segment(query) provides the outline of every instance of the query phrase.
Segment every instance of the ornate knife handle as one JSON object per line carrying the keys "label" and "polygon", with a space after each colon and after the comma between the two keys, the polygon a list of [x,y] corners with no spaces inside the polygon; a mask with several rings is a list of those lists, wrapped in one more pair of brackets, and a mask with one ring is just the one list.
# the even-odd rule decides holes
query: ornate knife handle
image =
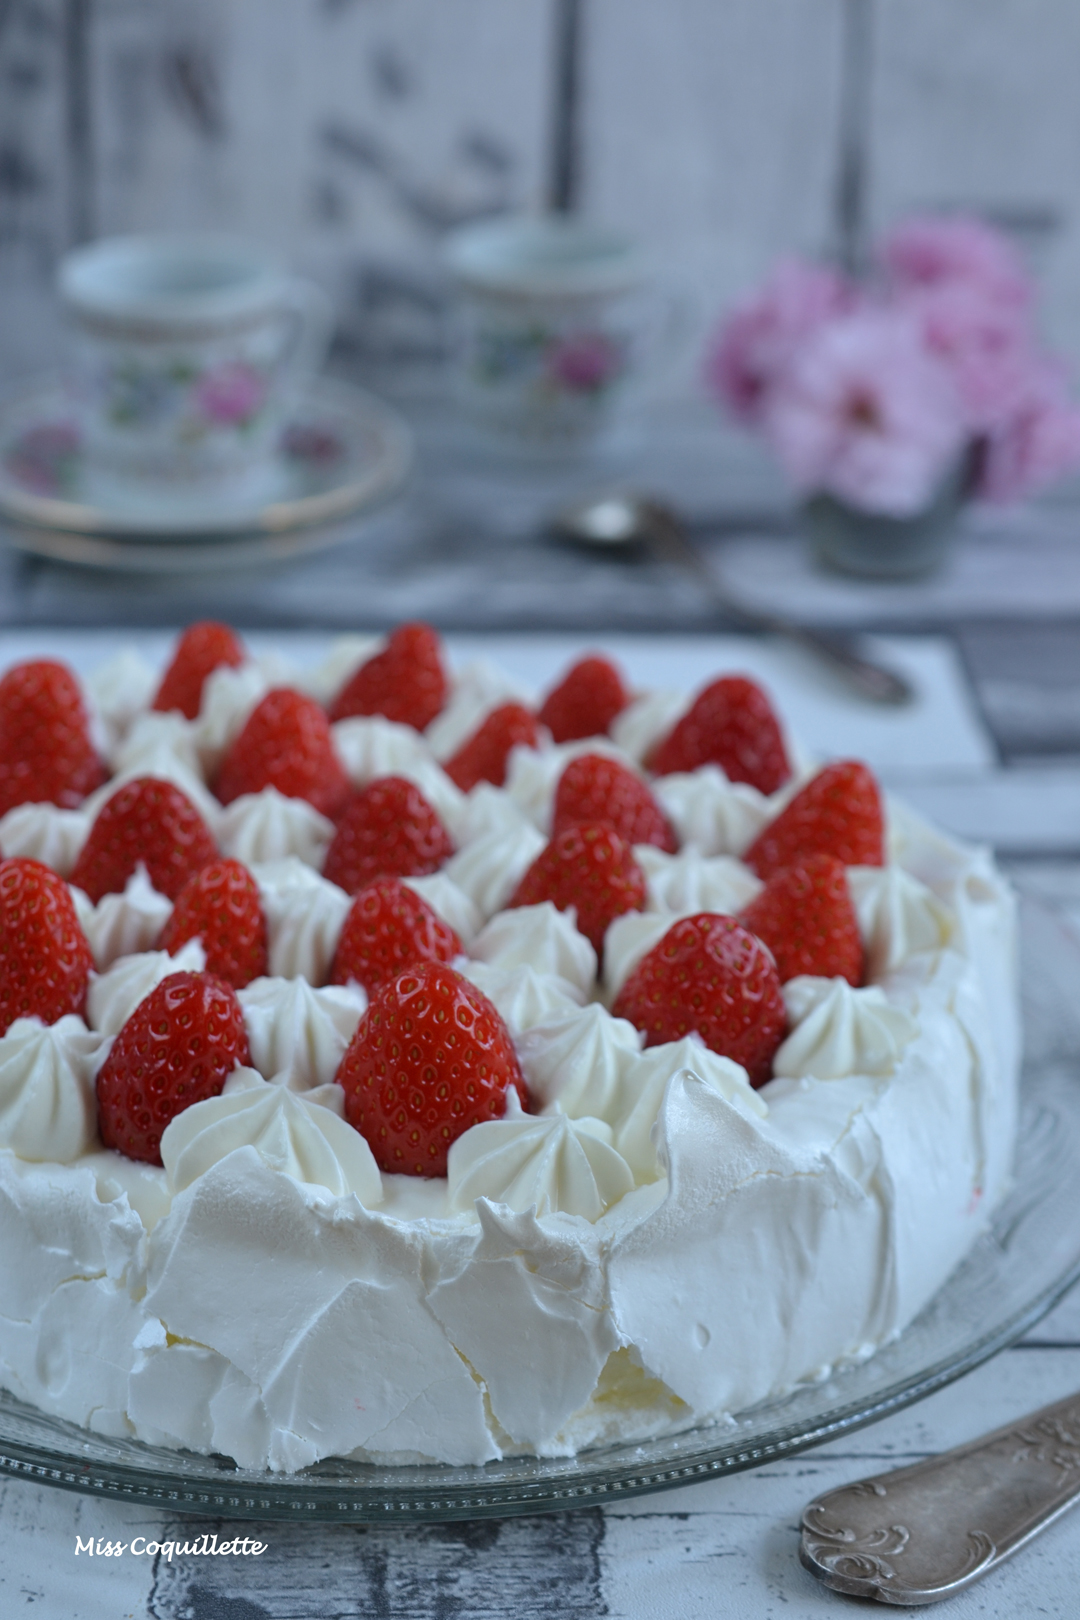
{"label": "ornate knife handle", "polygon": [[848,1485],[816,1498],[803,1513],[800,1557],[807,1570],[836,1591],[898,1605],[916,1606],[947,1598],[986,1574],[1040,1533],[1080,1497],[1080,1393],[970,1443],[917,1464]]}

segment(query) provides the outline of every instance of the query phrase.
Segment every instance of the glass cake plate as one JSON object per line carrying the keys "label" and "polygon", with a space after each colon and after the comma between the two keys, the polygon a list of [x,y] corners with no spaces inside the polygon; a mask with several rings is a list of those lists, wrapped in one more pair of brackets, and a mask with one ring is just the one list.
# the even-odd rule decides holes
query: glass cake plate
{"label": "glass cake plate", "polygon": [[369,1522],[444,1520],[571,1509],[730,1473],[815,1445],[879,1419],[943,1387],[1023,1335],[1080,1276],[1080,962],[1080,947],[1049,912],[1025,900],[1022,921],[1026,1046],[1021,1127],[1013,1190],[984,1235],[925,1310],[894,1342],[863,1363],[720,1423],[643,1443],[595,1449],[572,1459],[519,1458],[477,1467],[426,1466],[380,1467],[332,1458],[289,1477],[240,1469],[225,1457],[206,1457],[96,1436],[0,1393],[0,1472],[70,1490],[197,1515],[242,1519]]}

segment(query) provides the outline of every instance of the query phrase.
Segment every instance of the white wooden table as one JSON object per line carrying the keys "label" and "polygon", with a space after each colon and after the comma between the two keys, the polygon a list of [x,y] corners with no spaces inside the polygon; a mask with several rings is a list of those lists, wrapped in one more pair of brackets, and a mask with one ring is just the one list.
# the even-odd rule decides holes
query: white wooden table
{"label": "white wooden table", "polygon": [[[821,1589],[797,1562],[798,1522],[804,1503],[832,1486],[945,1449],[1080,1388],[1080,1295],[1077,1290],[1021,1343],[921,1404],[828,1446],[728,1478],[572,1514],[417,1527],[203,1523],[9,1480],[0,1485],[0,1615],[70,1620],[343,1620],[362,1616],[396,1620],[558,1620],[608,1615],[616,1620],[749,1620],[840,1615],[849,1601]],[[906,733],[905,789],[968,834],[986,831],[978,819],[996,815],[996,834],[1018,852],[1008,863],[1018,881],[1052,905],[1080,937],[1080,772],[1062,766],[1062,781],[1078,784],[1054,799],[1042,791],[1035,768],[1004,770],[993,762],[993,746],[959,687],[950,687],[950,662],[920,648],[944,684],[932,699],[924,760]],[[960,1620],[1012,1620],[1021,1615],[1065,1616],[1077,1613],[1076,1583],[1080,1568],[1079,1512],[1052,1529],[1031,1549],[942,1610]],[[257,1537],[266,1549],[259,1556],[177,1557],[133,1552],[132,1545],[193,1539],[203,1534]],[[4,662],[43,640],[40,631],[21,639],[8,631],[0,648]],[[816,710],[810,702],[803,724],[842,725],[843,708]],[[66,635],[63,650],[77,663],[92,656],[94,641]],[[91,1538],[128,1549],[112,1557],[75,1552]],[[682,642],[688,679],[695,658],[717,650]],[[523,674],[536,649],[518,645]]]}

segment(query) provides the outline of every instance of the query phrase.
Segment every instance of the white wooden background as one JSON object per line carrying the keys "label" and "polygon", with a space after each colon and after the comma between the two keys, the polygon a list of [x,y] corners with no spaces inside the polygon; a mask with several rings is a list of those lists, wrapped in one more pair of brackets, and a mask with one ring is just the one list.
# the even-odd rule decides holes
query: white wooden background
{"label": "white wooden background", "polygon": [[[345,351],[361,370],[404,375],[432,356],[441,340],[436,245],[448,225],[487,211],[540,204],[547,172],[554,0],[38,0],[0,0],[0,383],[37,369],[61,353],[49,282],[57,256],[79,235],[159,227],[230,226],[273,242],[326,283],[339,302]],[[1080,360],[1080,5],[1067,0],[584,0],[583,207],[655,244],[669,282],[691,294],[699,328],[712,319],[784,249],[823,250],[833,244],[842,25],[846,7],[872,6],[868,215],[876,227],[912,207],[976,206],[1016,228],[1045,278],[1050,333]]]}

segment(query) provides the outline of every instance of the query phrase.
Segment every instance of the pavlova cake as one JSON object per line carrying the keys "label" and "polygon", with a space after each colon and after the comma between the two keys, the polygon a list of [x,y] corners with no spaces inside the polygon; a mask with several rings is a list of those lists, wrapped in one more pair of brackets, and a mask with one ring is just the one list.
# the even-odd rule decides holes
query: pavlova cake
{"label": "pavlova cake", "polygon": [[383,641],[345,640],[314,670],[253,659],[227,627],[202,623],[187,630],[164,674],[125,654],[81,681],[52,660],[16,665],[0,682],[0,1383],[41,1409],[101,1433],[231,1456],[242,1466],[294,1471],[324,1456],[477,1464],[511,1454],[562,1455],[716,1420],[870,1353],[909,1323],[969,1248],[1007,1184],[1014,1138],[1018,1042],[1013,901],[987,854],[955,843],[883,797],[865,765],[799,761],[766,695],[744,676],[722,675],[698,694],[634,693],[605,657],[583,658],[540,703],[484,663],[450,673],[434,631],[408,624]]}

